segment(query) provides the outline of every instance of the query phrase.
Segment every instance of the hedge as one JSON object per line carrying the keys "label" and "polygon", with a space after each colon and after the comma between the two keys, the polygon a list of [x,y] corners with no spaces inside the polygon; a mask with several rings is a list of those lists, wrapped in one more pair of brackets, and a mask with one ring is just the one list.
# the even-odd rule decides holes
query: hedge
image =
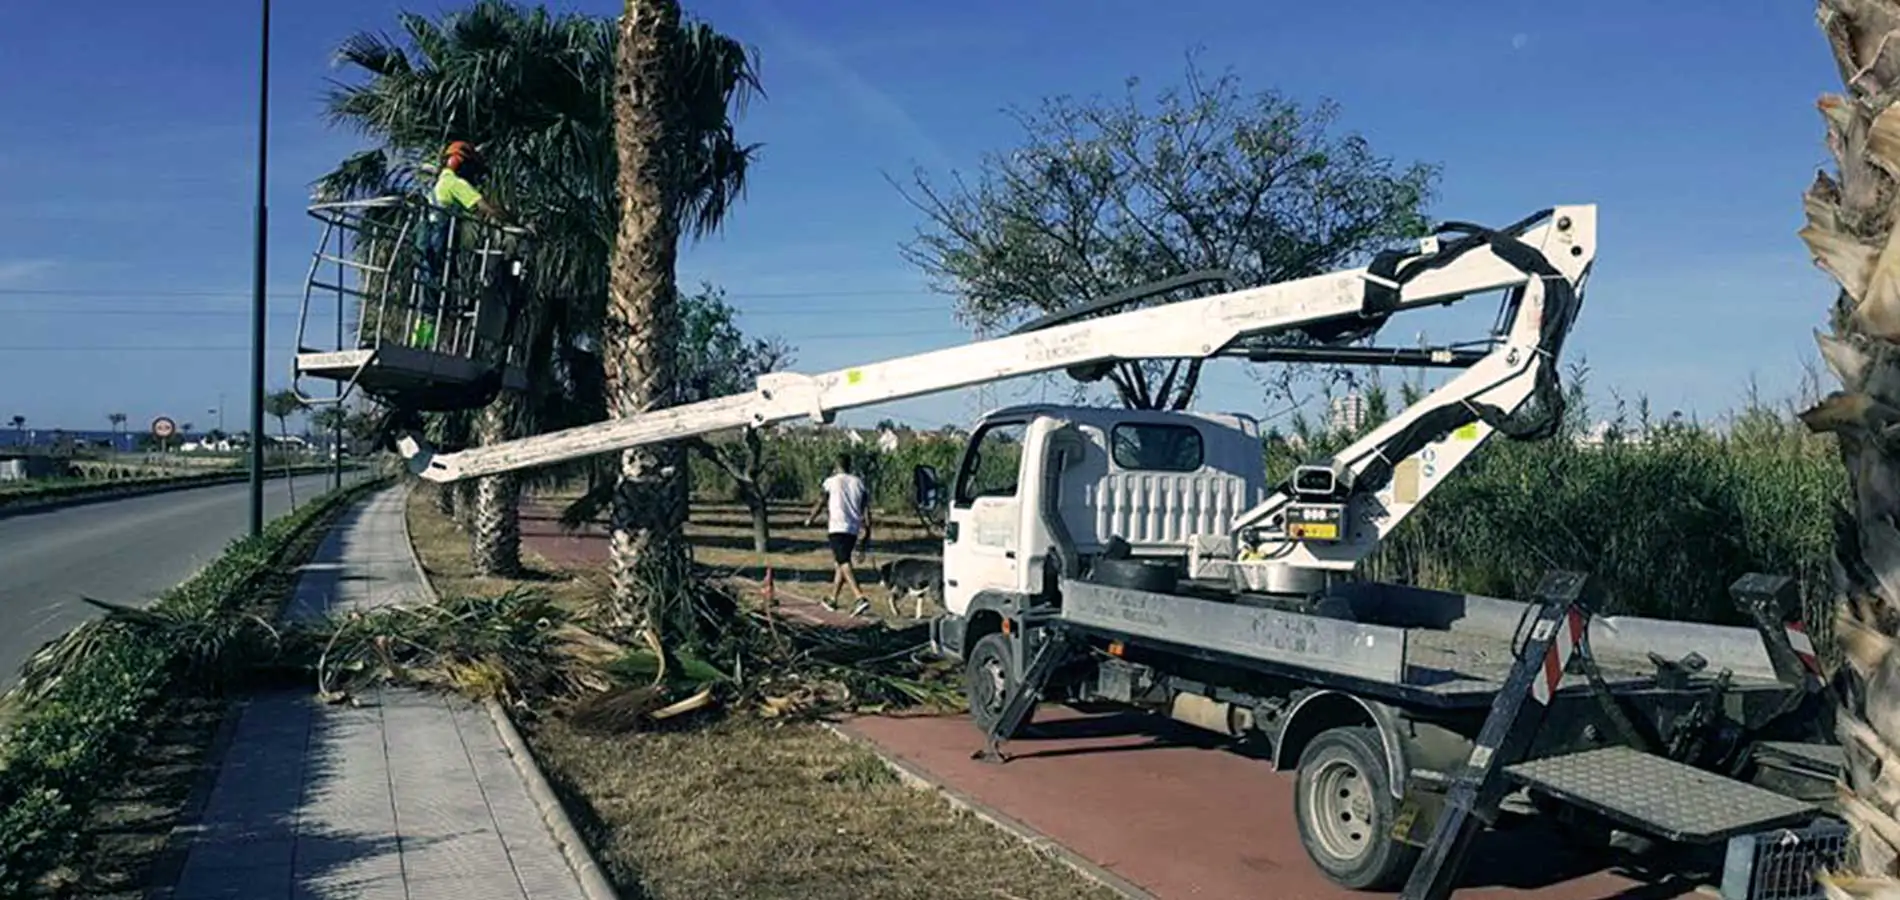
{"label": "hedge", "polygon": [[[96,479],[62,479],[43,484],[26,483],[16,488],[0,487],[0,515],[57,503],[153,492],[160,489],[168,490],[248,481],[248,471],[219,470],[215,472],[102,480]],[[294,475],[327,474],[334,470],[328,464],[293,468]],[[283,477],[281,469],[266,472],[267,480]]]}
{"label": "hedge", "polygon": [[[0,739],[0,897],[22,897],[59,867],[69,864],[84,842],[85,827],[102,796],[129,762],[154,714],[166,699],[190,689],[183,679],[185,648],[156,642],[124,629],[94,628],[73,664],[37,699],[21,702],[11,728]],[[193,578],[162,594],[152,608],[165,611],[234,607],[254,599],[260,580],[280,567],[300,536],[327,522],[350,501],[389,482],[385,476],[326,493],[301,509],[268,523],[262,535],[234,540],[222,555]]]}

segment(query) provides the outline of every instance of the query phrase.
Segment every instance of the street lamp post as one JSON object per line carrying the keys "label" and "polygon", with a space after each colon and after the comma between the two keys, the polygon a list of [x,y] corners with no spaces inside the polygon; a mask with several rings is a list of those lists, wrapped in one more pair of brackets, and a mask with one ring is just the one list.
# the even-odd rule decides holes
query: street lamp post
{"label": "street lamp post", "polygon": [[254,237],[254,262],[251,359],[250,468],[249,526],[252,537],[263,532],[264,420],[264,383],[266,324],[266,255],[267,209],[266,197],[269,100],[270,0],[261,0],[259,99]]}

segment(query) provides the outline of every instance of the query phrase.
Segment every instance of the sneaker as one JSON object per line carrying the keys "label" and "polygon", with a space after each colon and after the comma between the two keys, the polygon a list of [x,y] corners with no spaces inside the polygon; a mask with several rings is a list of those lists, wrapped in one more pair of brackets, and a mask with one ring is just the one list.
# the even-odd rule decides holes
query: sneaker
{"label": "sneaker", "polygon": [[865,598],[860,598],[857,602],[852,611],[852,615],[857,616],[863,616],[870,611],[870,601]]}

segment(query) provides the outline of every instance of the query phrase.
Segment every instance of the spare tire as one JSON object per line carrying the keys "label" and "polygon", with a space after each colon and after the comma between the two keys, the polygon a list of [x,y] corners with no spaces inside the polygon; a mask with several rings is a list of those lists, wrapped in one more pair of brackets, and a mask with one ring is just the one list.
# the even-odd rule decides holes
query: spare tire
{"label": "spare tire", "polygon": [[1179,572],[1176,566],[1167,562],[1147,560],[1098,558],[1092,565],[1088,579],[1092,583],[1108,586],[1161,593],[1172,592],[1178,584]]}

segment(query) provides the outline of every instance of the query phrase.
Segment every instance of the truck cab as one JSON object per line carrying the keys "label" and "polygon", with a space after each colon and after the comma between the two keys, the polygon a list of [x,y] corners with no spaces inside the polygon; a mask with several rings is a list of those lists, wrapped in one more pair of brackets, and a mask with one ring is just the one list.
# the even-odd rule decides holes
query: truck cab
{"label": "truck cab", "polygon": [[944,508],[943,597],[946,614],[932,627],[938,651],[960,657],[964,647],[1001,627],[1002,619],[1045,590],[1054,577],[1104,553],[1115,539],[1125,543],[1130,557],[1185,564],[1193,535],[1223,534],[1234,517],[1261,502],[1268,490],[1258,421],[1242,415],[1023,404],[994,411],[978,422],[946,491],[935,469],[920,467],[917,477],[921,505]]}

